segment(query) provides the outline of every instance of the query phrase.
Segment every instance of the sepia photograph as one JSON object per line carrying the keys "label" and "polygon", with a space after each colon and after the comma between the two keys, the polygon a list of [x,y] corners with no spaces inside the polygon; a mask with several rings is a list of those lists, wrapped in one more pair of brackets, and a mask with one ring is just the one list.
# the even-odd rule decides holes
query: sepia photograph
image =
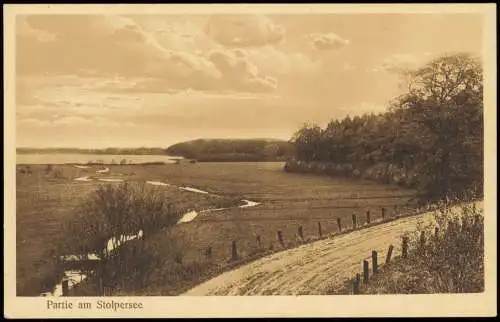
{"label": "sepia photograph", "polygon": [[[4,281],[13,280],[9,297],[37,302],[42,314],[102,311],[139,314],[148,303],[131,299],[148,297],[181,299],[186,304],[212,297],[222,306],[231,306],[232,297],[269,301],[273,298],[323,296],[332,307],[345,298],[363,314],[362,302],[386,296],[486,295],[496,297],[496,270],[496,190],[496,82],[494,6],[480,5],[448,12],[445,5],[431,5],[420,11],[404,5],[342,6],[327,10],[280,6],[245,6],[231,10],[231,6],[143,5],[89,9],[84,5],[32,7],[10,5],[9,43],[4,43],[11,56],[3,76],[11,99],[4,104],[4,125],[12,130],[5,138],[4,158],[11,157],[4,184],[12,213],[3,223],[10,233],[3,250],[10,249]],[[496,306],[486,311],[496,315]]]}

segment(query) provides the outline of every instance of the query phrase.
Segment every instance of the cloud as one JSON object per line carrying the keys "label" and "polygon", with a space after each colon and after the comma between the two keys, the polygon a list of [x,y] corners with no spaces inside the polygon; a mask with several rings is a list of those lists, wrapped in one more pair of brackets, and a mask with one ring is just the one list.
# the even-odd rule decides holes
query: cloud
{"label": "cloud", "polygon": [[154,35],[160,45],[166,48],[173,50],[194,52],[206,50],[208,48],[213,47],[214,41],[205,35],[202,27],[206,20],[195,16],[191,16],[187,17],[183,16],[143,15],[126,15],[147,31]]}
{"label": "cloud", "polygon": [[397,73],[395,74],[403,73],[407,71],[412,70],[416,68],[423,63],[426,58],[431,55],[425,55],[401,54],[393,54],[384,59],[381,63],[370,71],[376,72],[380,72]]}
{"label": "cloud", "polygon": [[294,74],[312,73],[319,71],[319,62],[311,60],[308,56],[298,52],[285,52],[277,49],[270,45],[268,45],[258,48],[247,48],[244,50],[239,49],[242,53],[239,55],[244,55],[250,61],[254,63],[263,72],[271,75],[277,77]]}
{"label": "cloud", "polygon": [[51,126],[51,122],[48,120],[42,120],[35,118],[24,118],[22,119],[17,121],[17,124],[22,126],[25,125],[32,127],[33,126],[40,127],[44,127]]}
{"label": "cloud", "polygon": [[[222,54],[222,58],[213,57],[218,64],[204,54],[197,54],[187,51],[167,49],[160,44],[155,36],[144,29],[133,20],[125,17],[115,16],[55,15],[49,16],[38,15],[26,17],[24,22],[33,30],[38,30],[55,35],[52,41],[41,41],[35,37],[23,37],[26,29],[22,27],[18,35],[17,66],[19,75],[43,75],[48,73],[54,75],[76,75],[83,78],[112,78],[137,79],[136,85],[132,86],[134,90],[160,92],[163,87],[165,92],[180,91],[188,89],[204,91],[235,91],[264,92],[276,87],[274,79],[259,74],[255,65],[234,55]],[[123,89],[122,85],[117,89]]]}
{"label": "cloud", "polygon": [[309,35],[309,38],[314,48],[319,51],[338,50],[343,48],[348,45],[350,42],[333,33],[314,33]]}
{"label": "cloud", "polygon": [[28,73],[49,72],[64,74],[77,74],[87,76],[91,74],[99,75],[142,76],[152,76],[168,78],[183,78],[194,76],[209,78],[217,77],[217,71],[205,60],[190,53],[167,50],[159,44],[155,38],[130,19],[117,16],[78,15],[74,16],[58,15],[45,16],[33,15],[25,18],[32,28],[57,35],[56,40],[49,42],[29,41],[19,38],[18,57],[20,72]]}
{"label": "cloud", "polygon": [[64,116],[51,119],[44,119],[32,117],[22,118],[16,122],[19,124],[17,125],[24,126],[43,128],[59,128],[61,127],[68,128],[78,127],[95,128],[128,127],[136,127],[136,124],[130,121],[121,122],[101,117],[93,117],[69,116]]}
{"label": "cloud", "polygon": [[226,84],[232,84],[232,86],[238,89],[251,92],[271,91],[277,88],[277,80],[274,78],[267,75],[260,74],[258,69],[255,64],[251,63],[248,59],[246,52],[240,49],[231,50],[219,49],[209,51],[208,58],[218,69],[222,75],[222,82]]}
{"label": "cloud", "polygon": [[281,42],[285,36],[285,31],[284,27],[275,23],[265,16],[245,14],[246,15],[215,15],[211,16],[204,29],[205,33],[217,42],[225,46],[232,47],[239,47],[262,46],[268,44],[273,44]]}

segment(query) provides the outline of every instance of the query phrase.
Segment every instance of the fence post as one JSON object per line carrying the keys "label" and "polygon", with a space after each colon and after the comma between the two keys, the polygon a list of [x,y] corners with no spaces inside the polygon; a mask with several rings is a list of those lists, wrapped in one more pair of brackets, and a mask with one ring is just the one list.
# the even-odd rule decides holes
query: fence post
{"label": "fence post", "polygon": [[361,274],[357,273],[355,278],[353,282],[353,294],[359,294],[360,281],[361,277],[360,279],[360,275]]}
{"label": "fence post", "polygon": [[402,258],[407,258],[408,256],[408,238],[407,236],[403,236],[402,239]]}
{"label": "fence post", "polygon": [[300,239],[303,240],[304,240],[303,234],[303,230],[302,226],[299,226],[298,229],[298,234]]}
{"label": "fence post", "polygon": [[370,224],[371,220],[370,215],[370,210],[367,210],[366,214],[366,218],[367,224]]}
{"label": "fence post", "polygon": [[391,263],[390,262],[394,246],[391,244],[390,246],[389,244],[388,252],[386,257],[385,264]]}
{"label": "fence post", "polygon": [[425,232],[423,231],[421,231],[420,238],[420,247],[422,247],[422,249],[425,245]]}
{"label": "fence post", "polygon": [[212,248],[210,245],[207,249],[207,251],[206,255],[208,259],[211,259],[212,257]]}
{"label": "fence post", "polygon": [[352,217],[353,229],[355,229],[357,225],[356,220],[356,214],[354,213],[353,212]]}
{"label": "fence post", "polygon": [[232,255],[231,259],[234,260],[236,260],[238,257],[236,242],[235,239],[232,243]]}
{"label": "fence post", "polygon": [[376,274],[378,271],[378,255],[377,251],[373,250],[372,253],[372,264],[373,274]]}
{"label": "fence post", "polygon": [[284,247],[284,243],[282,233],[281,231],[277,231],[277,235],[279,243],[283,246],[281,247]]}
{"label": "fence post", "polygon": [[381,212],[382,220],[386,219],[385,218],[385,211],[386,211],[385,207],[383,207],[381,208]]}
{"label": "fence post", "polygon": [[363,283],[366,284],[369,282],[369,262],[366,260],[364,260],[363,263]]}
{"label": "fence post", "polygon": [[101,276],[99,279],[99,293],[102,297],[104,294],[104,286],[103,281]]}
{"label": "fence post", "polygon": [[318,232],[320,239],[322,236],[322,229],[321,222],[318,222]]}
{"label": "fence post", "polygon": [[339,232],[342,232],[341,219],[342,218],[337,218],[337,222],[339,230]]}
{"label": "fence post", "polygon": [[256,238],[256,240],[258,248],[262,248],[261,242],[261,238],[260,235],[257,235]]}
{"label": "fence post", "polygon": [[69,290],[69,280],[66,278],[65,277],[62,281],[62,296],[68,296]]}

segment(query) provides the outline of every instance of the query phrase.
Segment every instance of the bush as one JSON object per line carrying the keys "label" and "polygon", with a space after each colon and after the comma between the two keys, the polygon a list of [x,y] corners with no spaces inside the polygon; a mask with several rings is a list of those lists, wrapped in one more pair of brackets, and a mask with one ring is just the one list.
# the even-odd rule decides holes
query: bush
{"label": "bush", "polygon": [[111,185],[102,186],[89,196],[82,205],[78,208],[77,217],[69,226],[70,242],[75,245],[80,254],[94,253],[100,257],[100,267],[95,273],[106,282],[106,286],[113,285],[132,269],[138,263],[142,263],[147,266],[151,260],[150,255],[142,246],[142,241],[138,241],[138,245],[127,250],[122,251],[117,247],[122,245],[131,237],[135,239],[148,239],[153,234],[163,229],[168,229],[176,224],[183,211],[176,210],[166,197],[163,191],[140,184],[123,183],[117,186]]}
{"label": "bush", "polygon": [[484,280],[484,219],[481,213],[475,208],[474,204],[461,205],[459,212],[453,212],[452,208],[446,205],[440,207],[435,213],[435,217],[438,229],[436,234],[433,227],[428,227],[423,231],[427,238],[426,244],[422,245],[414,237],[415,250],[415,254],[419,259],[420,264],[428,271],[432,273],[437,283],[436,287],[441,292],[453,293],[474,292],[482,291]]}
{"label": "bush", "polygon": [[[374,277],[368,286],[360,291],[366,294],[402,294],[469,293],[475,293],[484,291],[484,234],[483,215],[472,203],[453,208],[449,204],[443,203],[435,211],[435,223],[424,228],[410,237],[410,251],[408,260],[397,259],[386,266],[382,266],[380,273]],[[420,239],[422,230],[426,241],[422,244]],[[438,229],[436,234],[436,224]]]}

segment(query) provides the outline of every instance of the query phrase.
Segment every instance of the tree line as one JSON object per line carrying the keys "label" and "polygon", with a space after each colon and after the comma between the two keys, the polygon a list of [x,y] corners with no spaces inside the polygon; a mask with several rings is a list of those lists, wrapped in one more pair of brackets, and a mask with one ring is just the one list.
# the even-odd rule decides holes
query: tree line
{"label": "tree line", "polygon": [[[446,197],[454,197],[470,191],[481,194],[483,182],[483,81],[481,61],[473,55],[459,53],[440,57],[429,62],[421,68],[404,73],[408,89],[405,93],[391,101],[386,112],[378,114],[368,114],[330,121],[325,129],[313,124],[306,124],[296,132],[292,139],[296,152],[294,157],[284,168],[289,171],[300,171],[314,168],[314,164],[334,164],[332,173],[340,169],[344,174],[370,177],[370,170],[382,167],[386,173],[389,169],[398,169],[400,176],[397,183],[416,188],[428,199],[440,199]],[[394,181],[386,176],[386,181]]]}
{"label": "tree line", "polygon": [[181,156],[190,159],[195,159],[202,162],[219,162],[270,161],[283,161],[288,157],[293,156],[293,145],[287,141],[268,139],[199,139],[188,141],[175,144],[167,148],[167,153],[171,155]]}

